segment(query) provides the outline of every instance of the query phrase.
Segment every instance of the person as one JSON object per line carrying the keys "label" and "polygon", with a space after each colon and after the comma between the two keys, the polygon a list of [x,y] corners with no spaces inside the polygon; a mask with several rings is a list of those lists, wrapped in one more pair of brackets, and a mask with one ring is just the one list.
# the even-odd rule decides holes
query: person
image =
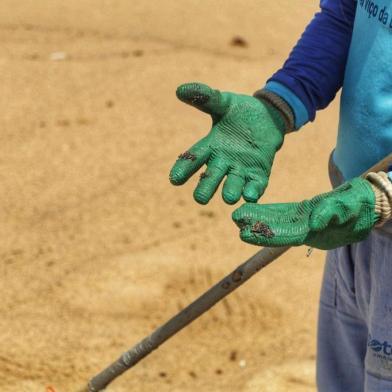
{"label": "person", "polygon": [[[180,156],[171,171],[169,180],[175,185],[182,185],[206,163],[208,169],[202,174],[194,193],[195,200],[202,204],[208,203],[223,180],[222,197],[226,203],[235,204],[242,197],[248,202],[233,212],[233,219],[239,227],[241,240],[263,246],[307,245],[328,251],[321,294],[318,326],[317,379],[318,391],[326,392],[392,391],[392,172],[371,173],[362,179],[361,174],[392,152],[392,0],[321,0],[320,10],[307,27],[285,63],[267,82],[263,88],[251,96],[219,91],[199,83],[189,83],[178,87],[177,94],[179,99],[211,115],[212,127],[210,133]],[[334,190],[299,203],[256,204],[267,186],[274,157],[283,144],[287,134],[314,120],[317,111],[326,108],[343,86],[337,144],[330,158],[329,171]]]}

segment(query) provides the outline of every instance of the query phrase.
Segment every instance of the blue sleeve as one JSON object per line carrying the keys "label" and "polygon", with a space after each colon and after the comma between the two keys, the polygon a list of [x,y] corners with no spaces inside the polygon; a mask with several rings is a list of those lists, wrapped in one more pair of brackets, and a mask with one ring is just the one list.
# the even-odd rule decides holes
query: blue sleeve
{"label": "blue sleeve", "polygon": [[353,0],[321,0],[320,6],[321,11],[317,13],[305,31],[282,68],[269,79],[265,88],[278,94],[291,103],[296,119],[296,128],[300,127],[309,120],[313,121],[317,110],[325,108],[334,98],[337,92],[341,88],[351,39],[357,2]]}

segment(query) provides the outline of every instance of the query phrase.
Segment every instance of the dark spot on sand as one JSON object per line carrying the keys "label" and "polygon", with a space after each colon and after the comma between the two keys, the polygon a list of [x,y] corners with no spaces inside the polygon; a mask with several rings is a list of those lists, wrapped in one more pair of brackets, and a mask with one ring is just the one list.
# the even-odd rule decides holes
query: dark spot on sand
{"label": "dark spot on sand", "polygon": [[39,55],[37,53],[33,53],[31,54],[30,54],[26,57],[30,60],[34,60],[32,61],[37,60],[39,59]]}
{"label": "dark spot on sand", "polygon": [[137,49],[133,51],[132,54],[135,57],[142,57],[144,55],[144,51],[140,49]]}
{"label": "dark spot on sand", "polygon": [[179,206],[183,206],[187,204],[186,203],[184,200],[180,199],[177,201],[177,203]]}
{"label": "dark spot on sand", "polygon": [[62,127],[66,127],[70,126],[70,121],[66,119],[61,119],[63,120],[58,120],[57,123],[58,126]]}
{"label": "dark spot on sand", "polygon": [[238,354],[237,356],[237,351],[234,350],[230,352],[229,360],[233,362],[235,362],[237,360]]}
{"label": "dark spot on sand", "polygon": [[78,119],[77,120],[77,124],[80,125],[84,126],[89,124],[91,122],[88,119],[84,118],[80,118]]}
{"label": "dark spot on sand", "polygon": [[247,47],[248,47],[248,42],[243,37],[239,36],[234,36],[231,41],[230,44],[231,46],[244,48]]}
{"label": "dark spot on sand", "polygon": [[209,210],[205,211],[200,211],[200,216],[207,217],[207,218],[211,218],[215,217],[215,213],[212,211],[208,211]]}
{"label": "dark spot on sand", "polygon": [[126,244],[130,244],[132,241],[131,237],[127,234],[124,234],[122,237],[122,243]]}

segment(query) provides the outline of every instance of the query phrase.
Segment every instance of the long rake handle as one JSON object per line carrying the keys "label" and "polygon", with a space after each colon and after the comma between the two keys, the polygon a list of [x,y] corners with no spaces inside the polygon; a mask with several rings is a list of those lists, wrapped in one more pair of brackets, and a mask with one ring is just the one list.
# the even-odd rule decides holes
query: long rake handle
{"label": "long rake handle", "polygon": [[264,248],[258,252],[193,302],[164,324],[158,328],[150,335],[138,343],[99,374],[91,379],[88,385],[87,392],[96,392],[101,391],[115,379],[127,370],[134,366],[145,357],[167,340],[207,311],[230,293],[239,287],[256,273],[286,252],[291,247],[283,247],[279,248]]}
{"label": "long rake handle", "polygon": [[[192,303],[163,325],[155,330],[152,334],[145,338],[128,351],[124,353],[121,357],[96,376],[92,378],[88,384],[87,388],[82,389],[82,391],[93,392],[97,392],[101,391],[115,379],[127,370],[134,366],[140,361],[163,343],[212,307],[218,302],[240,286],[255,274],[290,249],[290,247],[282,247],[280,248],[264,248],[258,252],[221,281],[211,288]],[[364,176],[371,171],[375,172],[392,170],[392,153],[385,158],[362,175]]]}

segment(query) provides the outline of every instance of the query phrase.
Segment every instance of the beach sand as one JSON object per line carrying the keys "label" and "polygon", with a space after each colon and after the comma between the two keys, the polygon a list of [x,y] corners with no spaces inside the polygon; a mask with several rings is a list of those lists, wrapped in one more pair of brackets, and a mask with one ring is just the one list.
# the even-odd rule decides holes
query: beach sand
{"label": "beach sand", "polygon": [[[191,199],[198,175],[182,187],[172,187],[167,175],[177,156],[204,135],[210,129],[210,117],[176,100],[175,87],[187,81],[200,81],[223,90],[252,94],[280,67],[319,4],[296,0],[261,1],[207,0],[200,1],[92,0],[2,0],[0,4],[0,77],[1,94],[0,137],[0,267],[0,391],[43,392],[50,384],[58,392],[72,392],[116,358],[258,250],[240,241],[231,217],[234,207],[223,204],[219,193],[208,206],[200,206]],[[306,247],[293,249],[112,384],[108,391],[169,392],[207,391],[264,392],[315,392],[315,347],[318,298],[325,253],[316,249],[308,259]],[[270,185],[261,202],[298,201],[329,189],[327,160],[336,138],[338,107],[337,100],[313,122],[297,133],[288,135],[274,165]]]}

